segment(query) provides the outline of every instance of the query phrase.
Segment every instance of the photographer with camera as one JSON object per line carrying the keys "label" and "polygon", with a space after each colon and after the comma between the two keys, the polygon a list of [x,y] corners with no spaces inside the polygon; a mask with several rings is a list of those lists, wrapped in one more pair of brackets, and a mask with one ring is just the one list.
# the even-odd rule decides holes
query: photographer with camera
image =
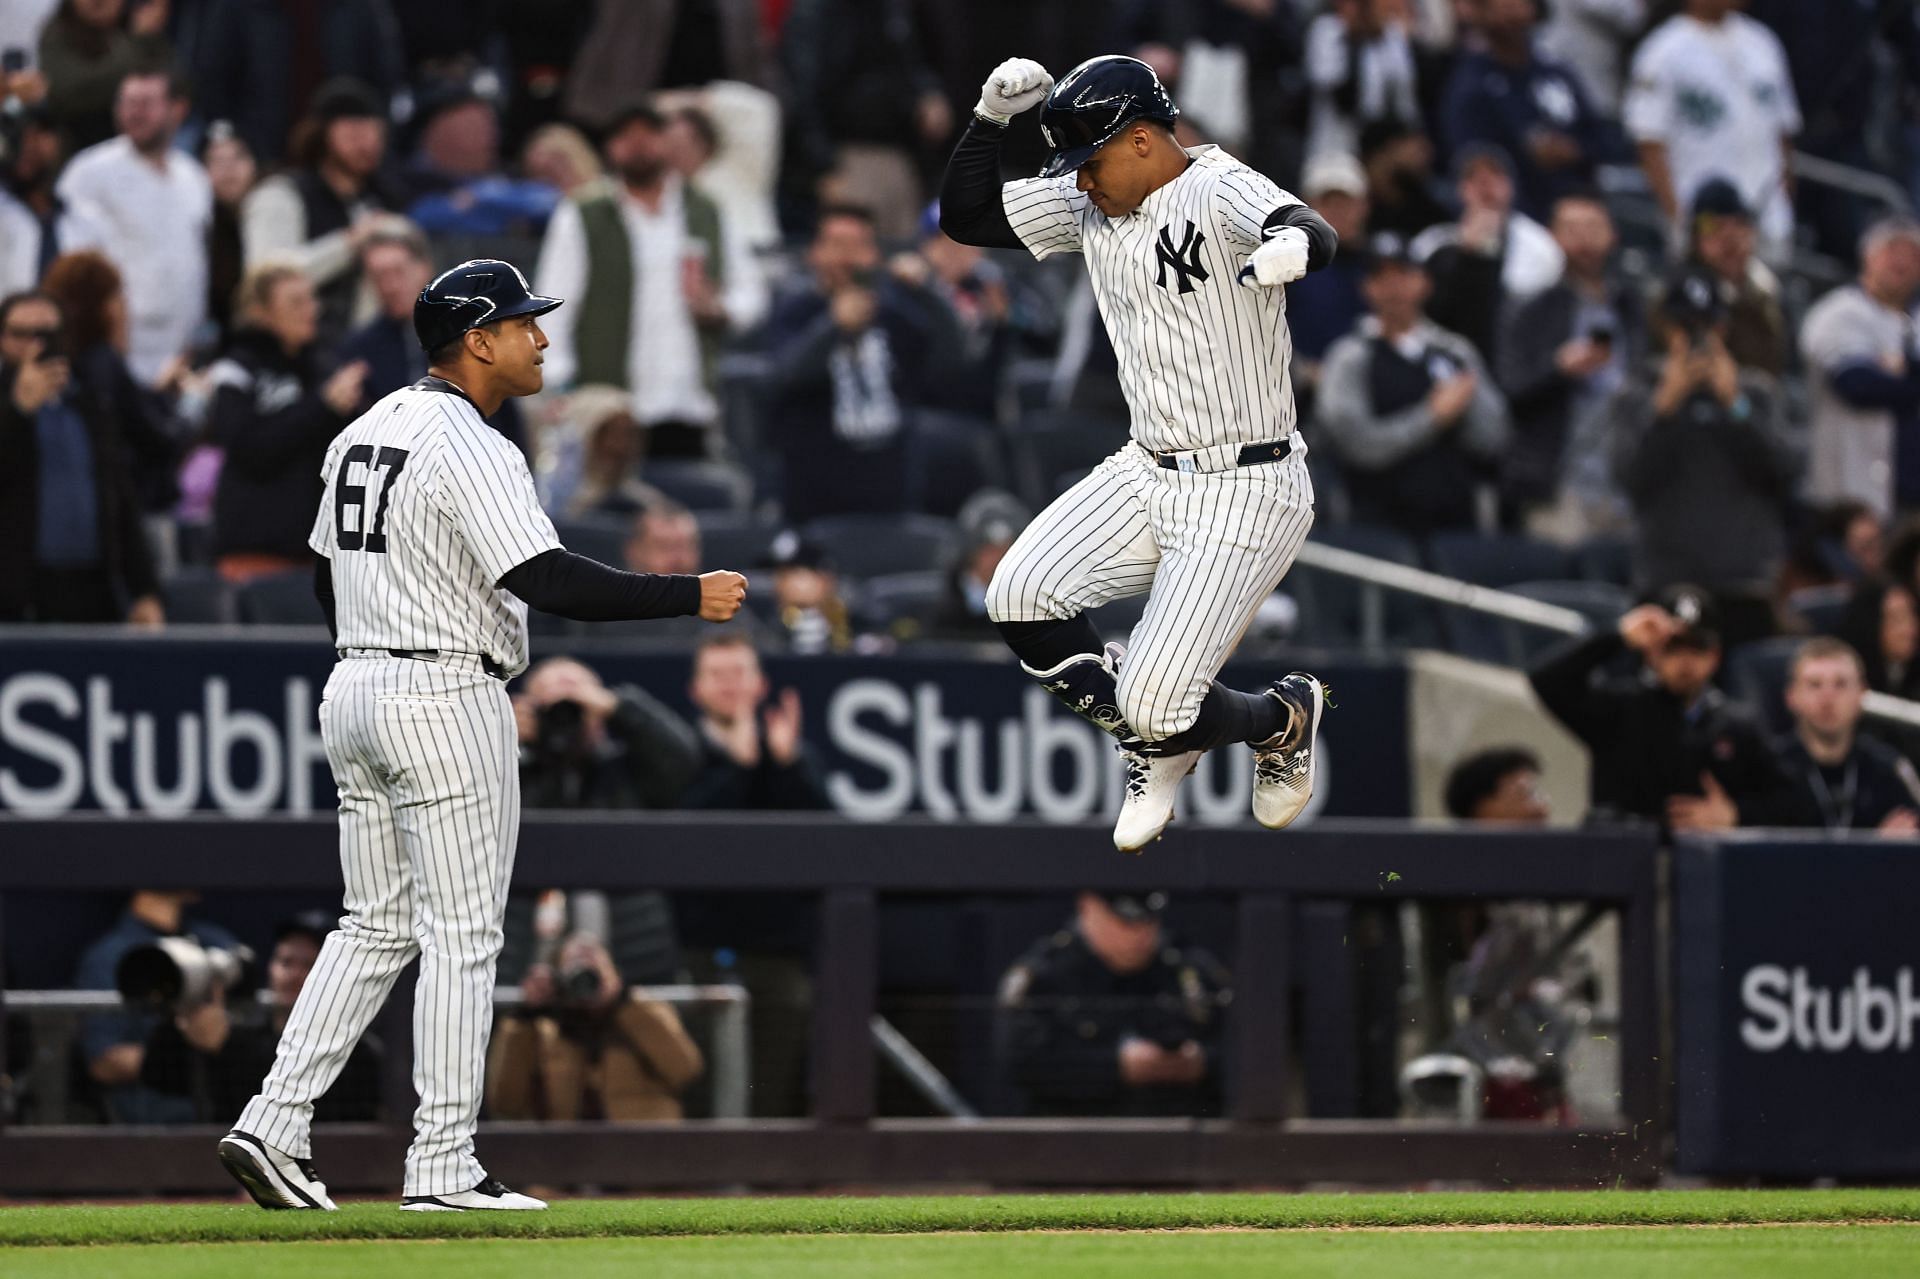
{"label": "photographer with camera", "polygon": [[1786,548],[1786,521],[1803,452],[1803,432],[1788,419],[1780,386],[1770,375],[1737,363],[1728,346],[1728,312],[1714,277],[1695,268],[1683,271],[1670,286],[1661,307],[1667,359],[1625,393],[1616,408],[1615,473],[1634,510],[1636,576],[1642,589],[1655,590],[1686,581],[1704,587],[1719,603],[1727,648],[1773,633],[1772,588]]}
{"label": "photographer with camera", "polygon": [[550,960],[532,965],[520,982],[524,1003],[521,1013],[496,1026],[487,1073],[487,1102],[493,1118],[571,1120],[595,1115],[617,1121],[661,1121],[682,1119],[680,1095],[705,1068],[702,1055],[671,1006],[631,994],[606,945],[590,932],[576,932],[560,943]]}
{"label": "photographer with camera", "polygon": [[1031,947],[1003,978],[998,996],[1003,1070],[1027,1095],[1029,1113],[1040,1115],[1109,1116],[1202,1116],[1218,1113],[1221,1095],[1222,1016],[1230,996],[1230,975],[1208,952],[1168,939],[1162,924],[1166,893],[1080,893],[1073,922]]}
{"label": "photographer with camera", "polygon": [[[283,922],[277,929],[265,976],[271,1000],[263,1019],[238,958],[229,960],[225,951],[176,951],[173,973],[162,967],[152,978],[132,967],[142,955],[134,951],[120,968],[121,987],[131,1003],[143,998],[166,1005],[169,1015],[157,1023],[146,1040],[139,1081],[153,1091],[191,1103],[196,1122],[213,1122],[239,1109],[262,1086],[290,1013],[334,920],[320,911],[309,911]],[[378,1117],[381,1047],[371,1035],[356,1044],[339,1078],[315,1104],[316,1122],[368,1122]],[[203,964],[209,977],[201,987],[193,982]]]}
{"label": "photographer with camera", "polygon": [[[188,1123],[195,1119],[192,1100],[154,1090],[141,1082],[146,1046],[155,1026],[167,1015],[137,1000],[123,1011],[95,1015],[82,1022],[79,1043],[89,1079],[101,1089],[100,1098],[107,1119],[120,1123]],[[171,890],[135,890],[121,919],[82,953],[73,982],[75,990],[117,990],[122,962],[132,952],[168,941],[187,941],[197,950],[237,954],[245,949],[225,927],[187,916],[188,907],[198,900],[197,892]]]}

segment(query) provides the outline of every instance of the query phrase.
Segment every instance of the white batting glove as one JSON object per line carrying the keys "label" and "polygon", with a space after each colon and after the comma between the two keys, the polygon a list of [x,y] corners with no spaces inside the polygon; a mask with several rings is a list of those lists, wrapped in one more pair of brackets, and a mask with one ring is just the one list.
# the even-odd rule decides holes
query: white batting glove
{"label": "white batting glove", "polygon": [[1040,104],[1051,90],[1054,80],[1042,65],[1032,59],[1012,58],[1001,63],[989,76],[982,87],[982,95],[975,108],[975,115],[998,124],[1008,124],[1012,117]]}
{"label": "white batting glove", "polygon": [[1251,282],[1260,287],[1273,287],[1298,280],[1306,274],[1310,241],[1305,232],[1297,227],[1281,227],[1275,229],[1252,255],[1239,274],[1240,282]]}

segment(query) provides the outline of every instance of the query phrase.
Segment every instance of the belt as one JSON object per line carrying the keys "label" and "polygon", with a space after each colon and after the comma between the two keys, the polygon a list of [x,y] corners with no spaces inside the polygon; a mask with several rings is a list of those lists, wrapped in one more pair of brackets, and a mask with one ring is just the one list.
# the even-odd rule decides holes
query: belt
{"label": "belt", "polygon": [[[366,657],[389,656],[408,660],[439,661],[442,655],[440,650],[421,650],[362,648],[338,649],[340,657]],[[452,656],[470,656],[476,658],[483,672],[491,677],[504,682],[508,677],[506,670],[499,662],[484,654],[456,654]]]}
{"label": "belt", "polygon": [[1293,436],[1240,446],[1235,453],[1233,445],[1225,445],[1190,451],[1156,451],[1140,445],[1160,468],[1187,473],[1215,472],[1276,462],[1286,459],[1293,451]]}

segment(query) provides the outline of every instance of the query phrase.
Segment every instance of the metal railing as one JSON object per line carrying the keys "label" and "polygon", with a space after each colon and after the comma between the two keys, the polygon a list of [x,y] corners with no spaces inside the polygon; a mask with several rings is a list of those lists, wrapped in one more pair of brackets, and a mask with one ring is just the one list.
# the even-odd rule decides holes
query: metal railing
{"label": "metal railing", "polygon": [[[743,1119],[747,1117],[750,1082],[749,1014],[751,999],[746,988],[735,985],[666,984],[630,986],[628,995],[676,1007],[711,1009],[709,1075],[714,1119]],[[23,1013],[36,1022],[53,1022],[58,1032],[36,1045],[36,1097],[49,1111],[64,1112],[66,1103],[66,1063],[73,1025],[81,1016],[121,1010],[126,1006],[118,992],[90,990],[21,990],[4,990],[4,1005],[9,1012]],[[496,987],[492,1001],[497,1012],[516,1011],[525,1005],[519,987]],[[271,993],[264,990],[255,995],[262,1008],[271,1006]]]}
{"label": "metal railing", "polygon": [[[1360,583],[1361,643],[1375,648],[1383,642],[1385,629],[1384,593],[1390,591],[1569,636],[1582,634],[1590,629],[1590,620],[1576,610],[1535,600],[1515,593],[1473,584],[1437,573],[1337,547],[1309,541],[1302,545],[1296,562],[1312,568],[1350,578]],[[1867,693],[1864,706],[1867,715],[1880,719],[1920,728],[1920,703],[1878,692]]]}

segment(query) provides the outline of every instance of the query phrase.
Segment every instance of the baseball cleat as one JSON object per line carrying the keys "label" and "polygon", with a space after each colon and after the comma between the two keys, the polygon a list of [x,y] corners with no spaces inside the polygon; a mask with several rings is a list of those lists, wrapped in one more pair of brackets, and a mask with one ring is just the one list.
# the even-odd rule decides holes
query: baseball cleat
{"label": "baseball cleat", "polygon": [[224,1167],[261,1207],[274,1210],[299,1209],[336,1210],[325,1185],[317,1178],[311,1160],[295,1158],[268,1145],[253,1135],[235,1130],[223,1137],[218,1144],[218,1155]]}
{"label": "baseball cleat", "polygon": [[1287,728],[1272,738],[1254,744],[1255,776],[1251,805],[1254,817],[1267,829],[1283,829],[1297,818],[1312,798],[1314,777],[1313,755],[1317,729],[1326,701],[1326,688],[1316,677],[1297,671],[1276,682],[1264,693],[1286,705],[1292,713]]}
{"label": "baseball cleat", "polygon": [[1116,848],[1123,853],[1136,853],[1161,836],[1173,817],[1174,803],[1181,781],[1196,768],[1202,752],[1189,752],[1163,757],[1153,757],[1124,749],[1120,752],[1125,768],[1125,792],[1113,836]]}
{"label": "baseball cleat", "polygon": [[404,1196],[400,1206],[405,1211],[440,1212],[456,1212],[474,1210],[510,1210],[525,1211],[544,1210],[549,1206],[545,1201],[511,1191],[495,1178],[489,1177],[471,1190],[441,1195],[422,1195]]}

